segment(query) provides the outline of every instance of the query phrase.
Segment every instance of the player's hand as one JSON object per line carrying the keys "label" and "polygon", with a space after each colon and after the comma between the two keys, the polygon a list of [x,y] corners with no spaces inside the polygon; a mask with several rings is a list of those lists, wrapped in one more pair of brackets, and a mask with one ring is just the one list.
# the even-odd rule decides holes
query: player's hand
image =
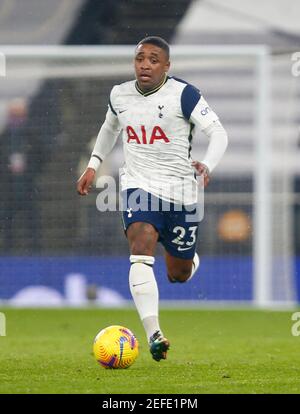
{"label": "player's hand", "polygon": [[77,184],[77,190],[78,194],[84,196],[88,194],[91,188],[93,181],[95,177],[95,170],[91,168],[87,168],[80,178],[78,179]]}
{"label": "player's hand", "polygon": [[203,177],[204,182],[204,186],[205,188],[208,184],[210,180],[210,175],[208,167],[204,164],[198,161],[193,161],[192,164],[196,171],[196,174],[200,176],[202,175]]}

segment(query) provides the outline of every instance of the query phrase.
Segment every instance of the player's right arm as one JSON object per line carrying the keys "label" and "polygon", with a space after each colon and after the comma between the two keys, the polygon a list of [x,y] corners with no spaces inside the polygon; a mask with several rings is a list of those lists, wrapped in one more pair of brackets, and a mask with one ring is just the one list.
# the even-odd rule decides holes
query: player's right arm
{"label": "player's right arm", "polygon": [[97,171],[105,157],[110,153],[114,146],[116,142],[120,132],[120,127],[118,119],[117,114],[114,110],[110,101],[105,121],[101,127],[93,150],[91,156],[90,160],[86,169],[77,182],[77,190],[78,194],[83,196],[88,194],[92,185],[94,179]]}

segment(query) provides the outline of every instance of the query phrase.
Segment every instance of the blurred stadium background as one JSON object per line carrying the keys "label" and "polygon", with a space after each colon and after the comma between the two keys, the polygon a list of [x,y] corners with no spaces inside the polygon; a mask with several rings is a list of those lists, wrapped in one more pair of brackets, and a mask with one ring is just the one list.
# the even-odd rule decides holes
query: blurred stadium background
{"label": "blurred stadium background", "polygon": [[[128,284],[128,247],[124,236],[119,212],[100,213],[96,208],[96,190],[87,198],[78,198],[75,188],[76,180],[86,166],[94,141],[105,114],[110,90],[114,84],[133,78],[132,59],[135,44],[146,35],[160,35],[170,42],[173,52],[171,73],[197,85],[217,113],[228,132],[230,143],[225,157],[215,172],[205,196],[205,216],[200,228],[198,251],[202,259],[200,277],[194,278],[190,284],[174,286],[167,283],[161,248],[158,252],[156,271],[162,300],[188,304],[244,303],[261,306],[292,305],[300,301],[300,177],[299,162],[300,148],[299,77],[292,75],[292,55],[299,48],[300,32],[298,20],[300,4],[289,0],[239,2],[235,0],[127,0],[53,0],[49,3],[45,0],[0,0],[0,52],[6,56],[6,76],[0,77],[0,253],[0,302],[17,306],[83,305],[122,306],[130,299]],[[120,141],[101,168],[101,173],[118,177],[118,170],[124,160]],[[193,158],[200,159],[207,145],[205,136],[198,134],[193,143]]]}

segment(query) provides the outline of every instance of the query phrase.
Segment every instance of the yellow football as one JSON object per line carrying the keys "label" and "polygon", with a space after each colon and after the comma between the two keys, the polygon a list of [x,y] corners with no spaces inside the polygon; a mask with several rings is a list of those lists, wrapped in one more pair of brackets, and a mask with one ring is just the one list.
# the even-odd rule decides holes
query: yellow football
{"label": "yellow football", "polygon": [[102,329],[97,335],[94,341],[93,350],[95,358],[102,367],[114,369],[127,368],[133,364],[138,355],[138,348],[139,346],[138,341],[134,334],[127,328],[119,325],[115,325]]}

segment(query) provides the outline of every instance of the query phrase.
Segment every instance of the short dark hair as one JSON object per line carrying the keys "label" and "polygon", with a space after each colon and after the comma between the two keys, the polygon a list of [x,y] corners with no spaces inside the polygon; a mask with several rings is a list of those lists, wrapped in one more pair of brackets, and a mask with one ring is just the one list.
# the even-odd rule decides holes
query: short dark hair
{"label": "short dark hair", "polygon": [[162,38],[158,36],[148,36],[141,40],[137,45],[137,48],[139,45],[146,44],[151,44],[156,46],[164,50],[166,54],[168,59],[169,59],[170,55],[170,51],[169,44]]}

